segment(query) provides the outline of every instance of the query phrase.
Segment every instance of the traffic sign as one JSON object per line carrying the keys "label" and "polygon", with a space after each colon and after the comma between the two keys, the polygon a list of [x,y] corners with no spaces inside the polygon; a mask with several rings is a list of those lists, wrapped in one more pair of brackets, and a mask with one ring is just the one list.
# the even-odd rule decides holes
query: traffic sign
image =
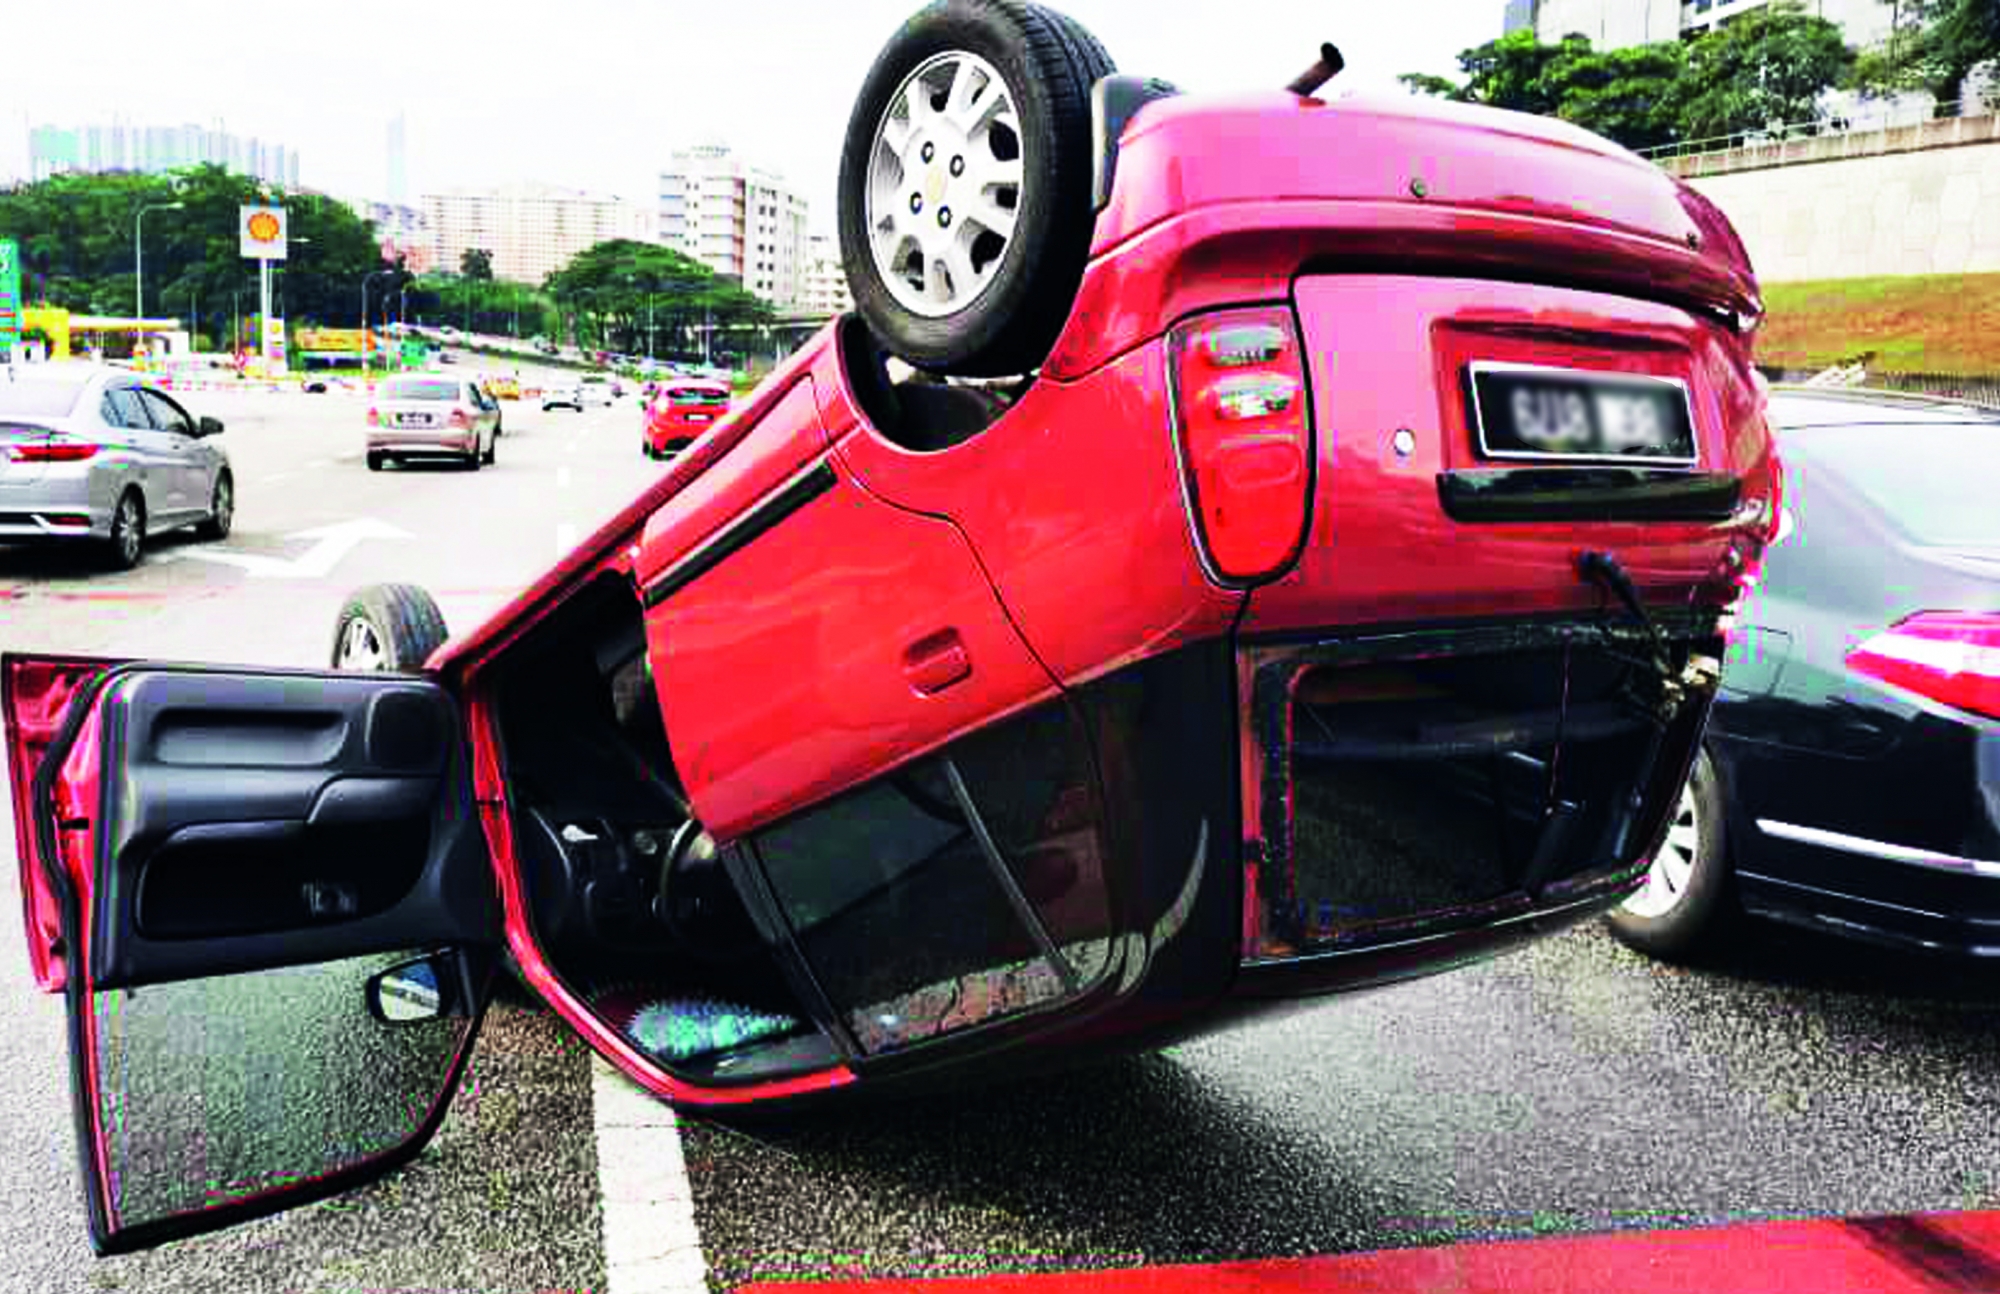
{"label": "traffic sign", "polygon": [[21,323],[20,306],[20,282],[18,244],[13,239],[0,239],[0,350],[11,351],[20,344]]}
{"label": "traffic sign", "polygon": [[287,225],[285,208],[278,206],[244,205],[239,208],[239,234],[240,252],[244,257],[262,260],[287,260]]}

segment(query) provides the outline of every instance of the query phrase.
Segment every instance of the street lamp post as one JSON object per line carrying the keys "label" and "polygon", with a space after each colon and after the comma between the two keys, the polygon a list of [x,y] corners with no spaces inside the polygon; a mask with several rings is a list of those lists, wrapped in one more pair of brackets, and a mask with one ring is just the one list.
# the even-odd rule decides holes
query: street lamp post
{"label": "street lamp post", "polygon": [[143,319],[143,259],[142,226],[143,216],[150,210],[183,210],[186,204],[175,200],[175,202],[146,204],[140,206],[134,216],[135,270],[135,319]]}
{"label": "street lamp post", "polygon": [[395,270],[380,270],[367,274],[364,278],[361,291],[361,338],[364,386],[368,383],[369,365],[368,292],[370,283],[377,277],[394,276]]}

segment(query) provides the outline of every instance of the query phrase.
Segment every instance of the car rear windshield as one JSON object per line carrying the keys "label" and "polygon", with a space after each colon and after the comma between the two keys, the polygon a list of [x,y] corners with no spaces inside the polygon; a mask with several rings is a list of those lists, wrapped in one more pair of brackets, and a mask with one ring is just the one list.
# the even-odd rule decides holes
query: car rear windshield
{"label": "car rear windshield", "polygon": [[383,398],[387,400],[410,400],[455,401],[460,397],[460,386],[453,381],[392,381],[385,386]]}
{"label": "car rear windshield", "polygon": [[1906,422],[1804,428],[1780,437],[1780,455],[1795,463],[1802,474],[1821,466],[1863,495],[1913,541],[1925,545],[1986,548],[2000,545],[2000,506],[1996,506],[1993,485],[2000,480],[2000,415],[1964,423]]}
{"label": "car rear windshield", "polygon": [[17,367],[11,380],[0,374],[0,420],[12,418],[67,418],[75,409],[85,387],[82,381],[70,378],[57,378],[26,372]]}
{"label": "car rear windshield", "polygon": [[727,402],[727,394],[719,390],[696,388],[678,388],[669,392],[669,401],[675,405],[720,405]]}

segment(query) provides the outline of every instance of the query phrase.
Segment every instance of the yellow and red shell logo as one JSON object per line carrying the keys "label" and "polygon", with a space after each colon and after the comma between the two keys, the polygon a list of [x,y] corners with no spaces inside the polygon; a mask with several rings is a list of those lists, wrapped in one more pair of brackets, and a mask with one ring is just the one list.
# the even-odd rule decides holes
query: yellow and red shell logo
{"label": "yellow and red shell logo", "polygon": [[247,224],[247,231],[250,238],[259,243],[271,243],[278,239],[281,229],[280,222],[276,216],[268,212],[257,212],[249,217]]}

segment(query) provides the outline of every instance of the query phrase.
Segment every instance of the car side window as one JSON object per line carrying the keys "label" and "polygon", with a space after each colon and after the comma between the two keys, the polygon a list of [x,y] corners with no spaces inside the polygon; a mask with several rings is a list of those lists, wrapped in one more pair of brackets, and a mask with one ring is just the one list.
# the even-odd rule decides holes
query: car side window
{"label": "car side window", "polygon": [[160,393],[148,389],[140,388],[133,391],[150,415],[153,427],[179,435],[190,436],[194,431],[192,419],[172,401]]}
{"label": "car side window", "polygon": [[146,430],[152,429],[152,425],[134,387],[112,387],[105,392],[103,402],[103,415],[109,424],[120,428]]}

